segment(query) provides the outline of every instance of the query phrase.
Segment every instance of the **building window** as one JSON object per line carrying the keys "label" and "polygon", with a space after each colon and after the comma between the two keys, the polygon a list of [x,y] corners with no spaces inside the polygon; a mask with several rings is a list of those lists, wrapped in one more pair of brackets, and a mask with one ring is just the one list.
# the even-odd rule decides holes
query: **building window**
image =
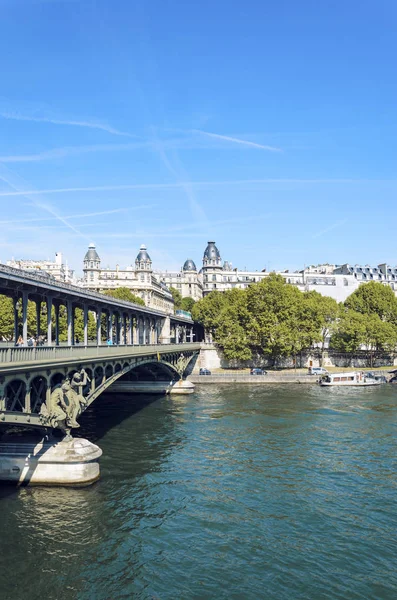
{"label": "building window", "polygon": [[216,275],[212,275],[212,281],[216,281]]}

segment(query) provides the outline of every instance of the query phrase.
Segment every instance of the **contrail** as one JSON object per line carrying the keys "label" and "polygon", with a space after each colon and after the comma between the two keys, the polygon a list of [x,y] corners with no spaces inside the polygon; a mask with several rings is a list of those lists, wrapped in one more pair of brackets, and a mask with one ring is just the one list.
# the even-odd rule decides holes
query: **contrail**
{"label": "contrail", "polygon": [[0,117],[7,119],[43,123],[49,123],[59,125],[65,125],[90,128],[101,130],[114,135],[130,137],[138,137],[132,134],[118,130],[108,125],[89,121],[59,119],[48,117],[39,117],[24,115],[17,113],[1,112]]}
{"label": "contrail", "polygon": [[141,189],[168,189],[183,188],[187,185],[208,187],[215,186],[232,186],[258,184],[344,184],[381,183],[397,183],[397,179],[290,179],[286,178],[274,179],[270,178],[266,179],[237,180],[211,181],[193,181],[166,183],[133,184],[119,185],[90,186],[84,187],[57,188],[25,191],[6,191],[0,192],[0,197],[20,196],[28,194],[32,195],[83,192],[118,191]]}
{"label": "contrail", "polygon": [[191,132],[198,134],[235,143],[247,146],[274,152],[281,152],[281,149],[273,146],[264,145],[249,141],[238,138],[208,132],[201,130],[197,130],[195,129]]}

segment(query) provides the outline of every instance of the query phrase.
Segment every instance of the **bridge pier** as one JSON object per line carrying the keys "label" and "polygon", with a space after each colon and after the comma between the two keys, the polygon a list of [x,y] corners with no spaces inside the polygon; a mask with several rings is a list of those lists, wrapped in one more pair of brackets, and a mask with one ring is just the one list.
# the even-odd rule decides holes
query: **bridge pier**
{"label": "bridge pier", "polygon": [[0,443],[0,480],[14,483],[19,486],[32,485],[87,486],[98,480],[100,475],[99,461],[102,451],[99,447],[85,439],[74,438],[57,442],[44,439],[40,441],[14,440],[10,439]]}

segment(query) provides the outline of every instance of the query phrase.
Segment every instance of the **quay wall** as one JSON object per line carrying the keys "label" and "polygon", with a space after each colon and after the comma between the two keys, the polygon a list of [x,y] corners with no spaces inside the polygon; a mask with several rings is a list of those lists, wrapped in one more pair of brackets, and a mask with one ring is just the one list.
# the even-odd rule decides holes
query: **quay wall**
{"label": "quay wall", "polygon": [[[200,355],[194,366],[193,374],[198,373],[200,368],[205,368],[211,371],[218,369],[242,369],[254,367],[287,369],[298,368],[307,368],[310,366],[321,366],[321,350],[316,348],[309,351],[303,352],[296,356],[296,365],[294,365],[294,357],[283,357],[275,360],[265,357],[257,357],[248,361],[238,360],[230,360],[225,358],[221,350],[213,344],[203,343],[201,346]],[[328,349],[324,355],[323,367],[333,367],[367,369],[370,368],[368,357],[365,352],[359,352],[353,355],[349,354],[339,353]],[[393,365],[397,365],[397,358],[387,354],[374,355],[372,367],[379,367]]]}
{"label": "quay wall", "polygon": [[219,373],[208,376],[193,374],[188,376],[188,380],[195,384],[205,385],[208,384],[242,384],[257,385],[286,383],[311,384],[318,384],[318,377],[309,375],[291,374],[271,374],[263,376],[252,376],[248,374],[235,374]]}

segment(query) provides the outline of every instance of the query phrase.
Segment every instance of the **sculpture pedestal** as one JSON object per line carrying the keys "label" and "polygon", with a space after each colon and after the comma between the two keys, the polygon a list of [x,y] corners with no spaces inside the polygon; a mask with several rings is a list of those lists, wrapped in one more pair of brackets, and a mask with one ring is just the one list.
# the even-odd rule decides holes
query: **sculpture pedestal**
{"label": "sculpture pedestal", "polygon": [[180,380],[171,385],[169,393],[172,394],[190,394],[194,392],[195,385],[191,382],[187,380]]}
{"label": "sculpture pedestal", "polygon": [[81,486],[88,485],[99,479],[100,473],[98,460],[102,454],[102,449],[85,439],[73,438],[68,441],[61,441],[57,443],[47,441],[35,442],[28,442],[23,440],[7,441],[0,443],[0,481],[13,482],[18,485],[40,485]]}

